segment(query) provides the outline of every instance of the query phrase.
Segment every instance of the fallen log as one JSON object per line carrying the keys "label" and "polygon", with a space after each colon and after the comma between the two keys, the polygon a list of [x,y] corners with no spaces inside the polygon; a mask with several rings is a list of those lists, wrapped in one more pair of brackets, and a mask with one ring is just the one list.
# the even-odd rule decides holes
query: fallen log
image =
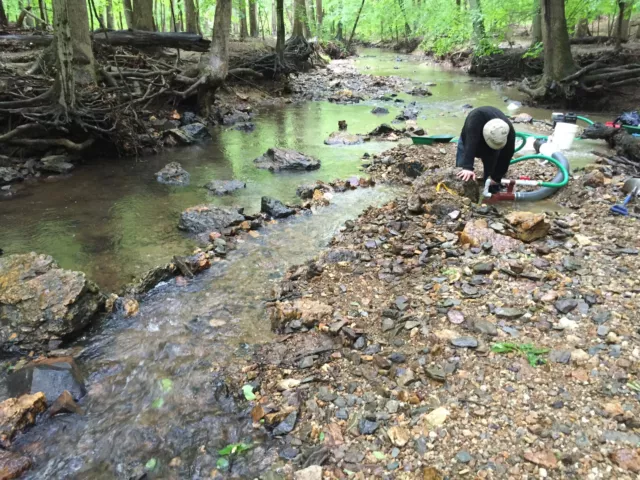
{"label": "fallen log", "polygon": [[[570,44],[575,45],[603,44],[611,41],[615,41],[616,39],[611,37],[605,36],[589,36],[587,37],[582,37],[570,38]],[[621,43],[625,43],[628,41],[624,38]]]}
{"label": "fallen log", "polygon": [[[99,31],[93,33],[93,41],[101,45],[124,46],[130,46],[140,48],[148,47],[177,48],[190,51],[207,52],[211,42],[196,34],[175,32],[152,32],[132,30],[120,30],[107,32]],[[0,35],[0,46],[5,47],[11,46],[28,45],[40,47],[48,46],[53,40],[53,35]]]}
{"label": "fallen log", "polygon": [[640,162],[640,138],[630,135],[627,131],[622,128],[618,128],[608,127],[602,124],[595,124],[588,127],[583,131],[582,138],[589,139],[601,139],[606,140],[611,148],[615,149],[617,154],[639,164]]}

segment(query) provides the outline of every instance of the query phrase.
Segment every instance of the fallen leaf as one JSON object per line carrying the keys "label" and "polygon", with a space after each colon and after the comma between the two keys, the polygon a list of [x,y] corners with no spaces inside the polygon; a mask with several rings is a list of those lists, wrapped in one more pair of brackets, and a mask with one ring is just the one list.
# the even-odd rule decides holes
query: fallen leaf
{"label": "fallen leaf", "polygon": [[524,457],[529,462],[542,466],[546,468],[552,469],[557,467],[557,459],[552,451],[546,450],[547,451],[531,452],[532,451],[525,452]]}

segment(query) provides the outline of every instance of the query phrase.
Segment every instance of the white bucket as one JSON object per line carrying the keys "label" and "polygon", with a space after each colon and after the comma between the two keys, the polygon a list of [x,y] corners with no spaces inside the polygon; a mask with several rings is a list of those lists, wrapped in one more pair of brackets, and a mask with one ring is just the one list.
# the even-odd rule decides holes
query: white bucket
{"label": "white bucket", "polygon": [[562,150],[567,150],[571,149],[574,140],[578,131],[578,126],[575,124],[561,122],[557,122],[553,133],[550,140],[557,149]]}

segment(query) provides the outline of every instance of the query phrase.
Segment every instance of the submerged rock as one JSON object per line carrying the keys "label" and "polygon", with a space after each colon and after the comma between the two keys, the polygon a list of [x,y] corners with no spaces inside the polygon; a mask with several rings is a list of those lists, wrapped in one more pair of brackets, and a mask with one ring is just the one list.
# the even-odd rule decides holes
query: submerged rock
{"label": "submerged rock", "polygon": [[212,231],[219,231],[238,224],[245,220],[244,214],[239,213],[239,209],[219,207],[212,205],[200,205],[189,208],[182,213],[179,221],[178,228],[191,233],[204,233]]}
{"label": "submerged rock", "polygon": [[238,180],[213,180],[205,185],[205,188],[209,190],[210,193],[221,196],[229,194],[237,190],[241,189],[246,188],[246,183]]}
{"label": "submerged rock", "polygon": [[266,214],[274,218],[285,218],[289,216],[293,215],[297,212],[295,210],[285,205],[281,202],[279,200],[264,196],[261,200],[261,212]]}
{"label": "submerged rock", "polygon": [[388,108],[376,106],[378,107],[374,107],[371,111],[371,113],[378,115],[382,115],[390,113],[389,112]]}
{"label": "submerged rock", "polygon": [[269,148],[266,153],[254,160],[256,168],[267,169],[273,172],[278,172],[284,170],[296,170],[301,171],[314,170],[320,168],[320,161],[310,156],[307,156],[294,150],[277,148]]}
{"label": "submerged rock", "polygon": [[344,131],[338,131],[330,134],[329,138],[323,142],[327,145],[352,145],[361,144],[365,141],[361,136],[353,134],[348,133]]}
{"label": "submerged rock", "polygon": [[61,339],[77,333],[87,326],[98,309],[102,301],[102,297],[96,285],[87,279],[84,273],[60,269],[51,256],[33,253],[0,257],[0,338],[5,348],[14,344],[24,348],[40,349],[52,339]]}
{"label": "submerged rock", "polygon": [[26,471],[30,468],[32,464],[30,459],[17,453],[12,452],[0,449],[0,479],[7,480],[18,478]]}
{"label": "submerged rock", "polygon": [[183,144],[190,144],[209,136],[209,132],[207,128],[203,123],[195,122],[176,129],[173,129],[166,131]]}
{"label": "submerged rock", "polygon": [[0,403],[0,446],[6,448],[10,446],[11,441],[16,433],[34,424],[38,414],[42,412],[46,409],[46,399],[43,393],[39,392],[32,395],[24,395],[18,398],[10,398]]}
{"label": "submerged rock", "polygon": [[72,357],[61,357],[59,358],[45,358],[37,360],[11,374],[8,379],[8,389],[10,394],[17,397],[26,394],[43,393],[50,403],[58,398],[63,392],[68,391],[76,401],[82,398],[86,393],[82,376]]}
{"label": "submerged rock", "polygon": [[159,183],[170,185],[185,186],[190,184],[190,174],[185,170],[183,168],[179,162],[172,162],[164,166],[160,171],[156,172],[156,178]]}
{"label": "submerged rock", "polygon": [[410,95],[417,96],[432,96],[432,93],[428,88],[424,87],[417,86],[407,91],[406,93]]}
{"label": "submerged rock", "polygon": [[73,170],[74,166],[67,155],[52,155],[41,158],[41,162],[42,166],[41,167],[42,170],[55,173],[64,174],[68,173]]}

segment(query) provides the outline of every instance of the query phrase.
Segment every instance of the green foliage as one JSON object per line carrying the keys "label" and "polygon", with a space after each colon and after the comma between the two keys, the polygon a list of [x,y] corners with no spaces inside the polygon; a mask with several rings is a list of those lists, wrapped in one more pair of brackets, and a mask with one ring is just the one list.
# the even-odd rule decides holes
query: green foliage
{"label": "green foliage", "polygon": [[239,454],[250,449],[252,445],[243,443],[233,443],[235,444],[230,444],[226,446],[222,449],[218,451],[218,454],[222,456],[227,456],[235,454]]}
{"label": "green foliage", "polygon": [[532,344],[519,344],[507,342],[494,343],[491,348],[492,352],[501,354],[508,353],[515,353],[524,356],[528,361],[531,366],[541,365],[546,363],[546,359],[541,358],[541,356],[549,352],[549,349],[544,347],[537,347]]}
{"label": "green foliage", "polygon": [[246,400],[251,401],[256,399],[256,397],[254,393],[253,392],[253,388],[251,385],[247,384],[242,387],[243,393]]}
{"label": "green foliage", "polygon": [[537,58],[541,56],[543,52],[544,48],[543,43],[541,42],[537,42],[536,44],[531,46],[523,56],[523,58]]}

